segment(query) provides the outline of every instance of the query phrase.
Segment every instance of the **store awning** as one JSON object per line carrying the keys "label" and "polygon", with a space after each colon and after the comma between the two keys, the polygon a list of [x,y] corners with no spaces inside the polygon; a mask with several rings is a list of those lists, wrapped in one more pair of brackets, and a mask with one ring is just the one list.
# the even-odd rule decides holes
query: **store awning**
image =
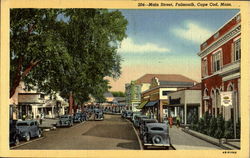
{"label": "store awning", "polygon": [[147,107],[151,107],[155,105],[155,103],[156,105],[158,101],[152,101],[148,102],[145,106]]}
{"label": "store awning", "polygon": [[146,105],[147,101],[142,102],[139,106],[135,107],[138,109],[141,109]]}

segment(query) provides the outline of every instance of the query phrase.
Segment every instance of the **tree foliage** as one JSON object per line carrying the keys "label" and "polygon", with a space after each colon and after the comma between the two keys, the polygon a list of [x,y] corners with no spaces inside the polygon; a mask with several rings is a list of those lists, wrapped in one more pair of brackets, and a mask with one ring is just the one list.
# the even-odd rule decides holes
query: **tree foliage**
{"label": "tree foliage", "polygon": [[26,85],[30,88],[35,87],[39,90],[47,93],[60,92],[61,97],[68,98],[71,93],[78,104],[88,100],[90,95],[94,96],[99,100],[103,100],[103,93],[109,89],[108,81],[103,78],[109,76],[117,79],[121,73],[121,68],[120,63],[122,59],[116,52],[120,42],[126,37],[125,30],[126,32],[127,21],[120,11],[109,11],[105,9],[11,9],[11,51],[10,55],[11,61],[11,71],[10,73],[11,85],[10,98],[13,94],[13,92],[21,80],[25,81]]}
{"label": "tree foliage", "polygon": [[112,92],[111,92],[114,97],[125,97],[125,96],[124,92],[118,91],[114,91]]}

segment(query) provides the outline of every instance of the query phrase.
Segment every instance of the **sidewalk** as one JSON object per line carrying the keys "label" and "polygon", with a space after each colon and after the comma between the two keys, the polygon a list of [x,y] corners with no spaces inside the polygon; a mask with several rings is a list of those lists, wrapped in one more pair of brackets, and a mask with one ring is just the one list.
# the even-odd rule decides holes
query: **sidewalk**
{"label": "sidewalk", "polygon": [[182,130],[182,128],[178,128],[175,126],[171,127],[173,128],[169,128],[170,138],[171,138],[171,142],[173,146],[176,150],[218,150],[223,149],[217,146],[207,142],[207,141],[202,140],[187,133]]}
{"label": "sidewalk", "polygon": [[182,131],[187,133],[198,138],[215,145],[221,147],[222,149],[229,150],[239,150],[240,148],[240,142],[238,141],[232,141],[224,143],[221,143],[220,140],[209,136],[195,131],[194,130],[186,129],[183,128]]}

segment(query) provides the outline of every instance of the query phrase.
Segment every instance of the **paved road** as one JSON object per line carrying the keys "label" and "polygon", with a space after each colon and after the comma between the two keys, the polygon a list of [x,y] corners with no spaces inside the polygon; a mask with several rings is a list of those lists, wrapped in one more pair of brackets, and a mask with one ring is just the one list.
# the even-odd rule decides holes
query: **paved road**
{"label": "paved road", "polygon": [[171,142],[173,146],[174,146],[176,150],[214,150],[223,149],[217,146],[200,139],[184,132],[180,129],[182,128],[177,128],[176,126],[172,126],[174,127],[170,128],[170,132]]}
{"label": "paved road", "polygon": [[16,148],[14,149],[38,149],[55,150],[62,149],[62,150],[73,149],[78,150],[99,149],[99,150],[106,149],[130,150],[129,149],[139,150],[140,148],[136,135],[131,124],[127,121],[120,118],[120,115],[105,115],[105,121],[88,121],[84,123],[78,124],[72,127],[68,128],[58,128],[54,131],[47,132],[44,134],[46,138],[36,141],[32,142]]}

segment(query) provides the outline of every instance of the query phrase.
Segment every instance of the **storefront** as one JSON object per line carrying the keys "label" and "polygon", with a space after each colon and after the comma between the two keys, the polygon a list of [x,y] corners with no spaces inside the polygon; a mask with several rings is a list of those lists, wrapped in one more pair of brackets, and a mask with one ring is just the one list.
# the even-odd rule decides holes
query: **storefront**
{"label": "storefront", "polygon": [[197,84],[192,87],[174,92],[170,93],[169,96],[169,103],[167,106],[167,115],[175,118],[175,117],[179,116],[181,120],[181,123],[186,124],[190,124],[192,119],[201,117],[201,84]]}
{"label": "storefront", "polygon": [[[176,112],[176,111],[175,107],[171,108],[168,107],[169,103],[169,94],[176,91],[191,87],[195,84],[194,83],[193,81],[184,77],[185,76],[180,75],[180,76],[179,80],[175,81],[160,81],[156,78],[153,78],[152,81],[150,89],[143,92],[142,95],[142,104],[137,107],[140,107],[142,112],[146,113],[152,113],[154,117],[155,118],[160,122],[162,122],[168,115],[169,114]],[[181,109],[176,108],[180,111]],[[190,82],[185,82],[188,80]],[[181,77],[182,80],[180,80]],[[147,102],[146,104],[144,103]]]}

